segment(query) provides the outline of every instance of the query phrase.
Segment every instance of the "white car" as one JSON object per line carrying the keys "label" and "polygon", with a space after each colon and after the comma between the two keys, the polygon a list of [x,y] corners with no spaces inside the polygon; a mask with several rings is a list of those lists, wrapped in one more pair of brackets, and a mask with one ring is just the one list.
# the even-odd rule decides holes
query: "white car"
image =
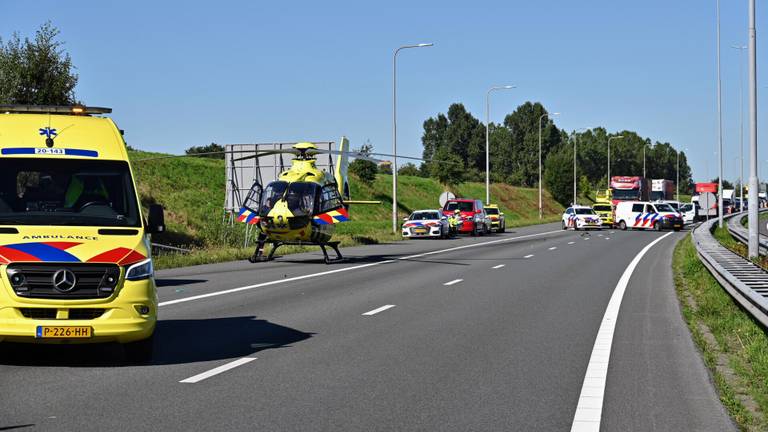
{"label": "white car", "polygon": [[638,229],[653,229],[659,231],[663,229],[672,229],[678,232],[683,226],[683,220],[679,213],[669,205],[665,203],[655,202],[656,203],[637,201],[624,201],[618,203],[615,213],[615,221],[622,230],[629,228]]}
{"label": "white car", "polygon": [[585,229],[602,229],[602,222],[600,217],[596,214],[592,208],[585,206],[574,205],[566,209],[562,216],[562,229],[574,228],[574,230]]}
{"label": "white car", "polygon": [[679,210],[682,215],[684,224],[690,224],[696,221],[697,215],[697,206],[693,203],[682,204]]}
{"label": "white car", "polygon": [[404,223],[402,226],[402,236],[406,238],[418,238],[422,237],[445,238],[449,237],[451,233],[449,223],[447,217],[443,216],[438,210],[419,210],[414,212],[408,217],[404,218]]}

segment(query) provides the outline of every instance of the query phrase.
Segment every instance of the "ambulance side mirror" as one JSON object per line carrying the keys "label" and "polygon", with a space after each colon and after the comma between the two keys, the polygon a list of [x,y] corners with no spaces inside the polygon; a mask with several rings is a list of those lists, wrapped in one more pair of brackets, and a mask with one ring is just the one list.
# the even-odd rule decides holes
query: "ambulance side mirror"
{"label": "ambulance side mirror", "polygon": [[151,204],[149,208],[149,213],[147,226],[147,230],[149,234],[156,233],[160,233],[165,232],[164,214],[164,210],[161,204]]}

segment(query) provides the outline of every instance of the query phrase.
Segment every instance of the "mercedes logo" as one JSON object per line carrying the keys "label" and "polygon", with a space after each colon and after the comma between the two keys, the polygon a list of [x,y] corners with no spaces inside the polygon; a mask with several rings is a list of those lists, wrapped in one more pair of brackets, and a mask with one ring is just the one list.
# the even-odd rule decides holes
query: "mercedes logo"
{"label": "mercedes logo", "polygon": [[76,284],[76,278],[75,274],[71,271],[67,269],[60,269],[53,274],[52,281],[54,288],[59,291],[64,293],[69,292],[75,288]]}

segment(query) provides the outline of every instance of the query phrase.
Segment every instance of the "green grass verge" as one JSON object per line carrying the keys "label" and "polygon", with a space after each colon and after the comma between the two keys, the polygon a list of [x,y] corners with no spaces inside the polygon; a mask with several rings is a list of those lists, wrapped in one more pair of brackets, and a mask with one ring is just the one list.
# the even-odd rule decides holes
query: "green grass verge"
{"label": "green grass verge", "polygon": [[677,244],[674,254],[673,268],[676,287],[684,318],[690,328],[694,341],[702,353],[705,362],[711,372],[721,400],[728,412],[742,430],[768,431],[768,420],[765,415],[768,410],[768,336],[763,328],[744,311],[717,282],[699,260],[690,236]]}

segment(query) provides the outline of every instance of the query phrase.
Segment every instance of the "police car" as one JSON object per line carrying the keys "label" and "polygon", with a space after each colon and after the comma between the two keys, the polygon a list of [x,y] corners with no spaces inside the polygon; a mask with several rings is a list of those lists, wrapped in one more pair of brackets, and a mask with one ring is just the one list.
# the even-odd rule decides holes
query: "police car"
{"label": "police car", "polygon": [[593,209],[587,206],[574,205],[566,209],[562,216],[562,229],[574,228],[574,230],[585,229],[602,229],[602,223],[601,218],[597,215]]}
{"label": "police car", "polygon": [[626,230],[627,228],[640,229],[653,229],[658,231],[664,229],[672,229],[678,232],[683,226],[683,220],[679,213],[672,207],[669,204],[660,202],[625,201],[617,204],[615,215],[615,220],[621,230]]}
{"label": "police car", "polygon": [[446,238],[450,236],[451,232],[447,217],[441,215],[440,211],[436,210],[419,210],[414,212],[408,217],[403,219],[402,232],[402,236],[407,238],[431,237],[436,238]]}

